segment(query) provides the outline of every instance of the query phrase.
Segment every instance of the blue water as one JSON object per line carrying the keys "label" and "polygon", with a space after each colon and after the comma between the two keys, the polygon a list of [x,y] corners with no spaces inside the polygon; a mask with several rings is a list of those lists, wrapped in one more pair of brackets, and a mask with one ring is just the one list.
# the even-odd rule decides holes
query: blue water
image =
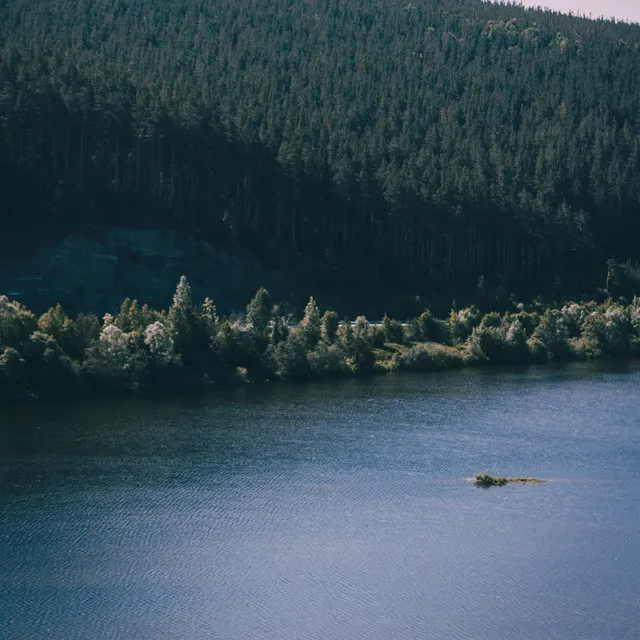
{"label": "blue water", "polygon": [[[154,639],[217,640],[486,639],[640,639],[640,366],[577,366],[512,370],[485,369],[433,374],[398,375],[306,385],[276,385],[221,390],[202,396],[17,407],[0,410],[0,639]],[[503,475],[533,475],[547,479],[547,484],[478,489],[464,479],[483,469]]]}

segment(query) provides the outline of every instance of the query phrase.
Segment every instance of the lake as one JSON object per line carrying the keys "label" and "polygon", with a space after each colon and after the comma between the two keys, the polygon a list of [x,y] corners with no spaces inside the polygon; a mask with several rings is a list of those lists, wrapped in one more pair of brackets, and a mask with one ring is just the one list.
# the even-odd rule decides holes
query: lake
{"label": "lake", "polygon": [[[4,640],[202,639],[215,640],[560,639],[634,639],[640,638],[640,365],[579,365],[506,370],[492,368],[430,374],[392,374],[373,378],[300,385],[269,385],[222,389],[207,394],[158,399],[124,399],[0,408],[0,637]],[[483,469],[502,475],[532,475],[550,480],[546,484],[479,489],[464,479]]]}

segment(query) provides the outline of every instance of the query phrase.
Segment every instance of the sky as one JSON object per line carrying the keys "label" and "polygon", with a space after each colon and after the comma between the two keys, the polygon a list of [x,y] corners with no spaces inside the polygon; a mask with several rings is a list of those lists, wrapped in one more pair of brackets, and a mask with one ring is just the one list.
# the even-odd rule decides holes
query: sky
{"label": "sky", "polygon": [[640,0],[519,0],[524,6],[540,6],[547,7],[553,10],[565,12],[572,10],[576,13],[584,14],[588,16],[590,13],[593,18],[601,16],[608,18],[613,17],[619,20],[625,20],[635,22],[640,22]]}

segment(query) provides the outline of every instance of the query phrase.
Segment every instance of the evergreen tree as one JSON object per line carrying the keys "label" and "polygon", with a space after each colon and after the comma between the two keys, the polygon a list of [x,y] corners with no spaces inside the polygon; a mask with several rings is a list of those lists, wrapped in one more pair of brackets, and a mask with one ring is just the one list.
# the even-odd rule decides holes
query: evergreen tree
{"label": "evergreen tree", "polygon": [[382,328],[386,341],[394,343],[404,343],[404,334],[402,325],[385,314],[382,323]]}
{"label": "evergreen tree", "polygon": [[305,308],[304,316],[299,326],[300,331],[307,345],[307,349],[314,349],[321,338],[322,330],[322,319],[317,304],[312,296],[308,302]]}
{"label": "evergreen tree", "polygon": [[335,311],[329,310],[323,314],[322,320],[321,333],[323,340],[329,344],[333,344],[336,338],[339,326],[338,316]]}
{"label": "evergreen tree", "polygon": [[272,302],[271,297],[266,289],[260,288],[254,297],[247,306],[246,311],[246,319],[252,330],[257,336],[264,337],[267,328],[272,317]]}
{"label": "evergreen tree", "polygon": [[175,346],[176,352],[184,358],[192,359],[194,355],[194,349],[196,341],[197,322],[190,284],[184,274],[179,280],[168,315],[168,320],[171,332],[171,337]]}

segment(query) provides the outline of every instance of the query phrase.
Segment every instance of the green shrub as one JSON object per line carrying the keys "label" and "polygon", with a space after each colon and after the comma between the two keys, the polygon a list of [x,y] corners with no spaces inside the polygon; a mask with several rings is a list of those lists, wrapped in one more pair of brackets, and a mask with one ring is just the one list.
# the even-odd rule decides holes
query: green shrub
{"label": "green shrub", "polygon": [[579,338],[574,338],[569,340],[570,347],[576,359],[583,360],[595,359],[601,356],[603,352],[599,340],[592,336],[585,335]]}
{"label": "green shrub", "polygon": [[91,313],[89,314],[80,314],[73,320],[70,335],[65,336],[65,343],[61,345],[67,354],[73,359],[80,361],[84,360],[88,350],[99,338],[101,330],[101,322],[95,314]]}
{"label": "green shrub", "polygon": [[474,484],[479,487],[505,486],[509,482],[508,478],[504,477],[493,476],[487,472],[483,472],[475,475],[473,479]]}
{"label": "green shrub", "polygon": [[483,328],[500,328],[502,324],[502,319],[500,315],[496,312],[490,312],[485,315],[482,319],[480,325]]}
{"label": "green shrub", "polygon": [[532,337],[542,342],[546,347],[550,355],[554,358],[561,360],[567,360],[571,359],[573,354],[568,343],[569,337],[569,331],[560,310],[549,309],[544,312],[539,324],[534,332]]}
{"label": "green shrub", "polygon": [[633,330],[630,320],[630,316],[626,309],[619,305],[611,305],[605,312],[605,325],[604,330],[605,342],[604,349],[609,353],[613,355],[626,355],[629,351],[629,338]]}
{"label": "green shrub", "polygon": [[329,310],[324,313],[322,318],[321,335],[323,340],[329,344],[333,344],[336,339],[339,326],[339,322],[338,317],[335,311]]}
{"label": "green shrub", "polygon": [[629,352],[632,357],[636,358],[640,357],[640,337],[636,336],[631,336],[629,343]]}
{"label": "green shrub", "polygon": [[9,300],[6,296],[0,294],[0,347],[11,347],[20,352],[30,336],[37,328],[37,321],[35,315],[18,302]]}
{"label": "green shrub", "polygon": [[355,321],[353,328],[354,332],[354,336],[359,339],[369,342],[371,341],[372,335],[371,326],[367,320],[365,316],[358,316]]}
{"label": "green shrub", "polygon": [[382,323],[382,330],[384,334],[386,342],[391,343],[404,344],[405,338],[403,328],[401,324],[395,320],[390,319],[385,313]]}
{"label": "green shrub", "polygon": [[377,349],[381,349],[385,347],[386,341],[386,336],[384,331],[381,326],[374,326],[371,333],[371,342],[373,347]]}
{"label": "green shrub", "polygon": [[39,331],[35,331],[30,337],[29,341],[25,346],[26,371],[32,388],[44,396],[53,396],[67,393],[73,390],[78,380],[78,367],[64,352],[55,338]]}
{"label": "green shrub", "polygon": [[417,317],[413,317],[408,320],[406,329],[405,334],[406,339],[411,342],[418,342],[422,341],[421,328],[419,319]]}
{"label": "green shrub", "polygon": [[26,392],[25,360],[20,355],[17,350],[11,347],[0,348],[0,398],[11,398]]}
{"label": "green shrub", "polygon": [[481,362],[477,354],[482,353],[488,362],[495,364],[523,364],[530,361],[530,352],[525,322],[519,313],[513,316],[507,313],[503,319],[497,313],[493,312],[485,315],[479,325],[473,330],[468,342],[468,352],[475,356],[476,361]]}
{"label": "green shrub", "polygon": [[328,345],[320,343],[316,350],[307,354],[307,359],[311,374],[318,377],[327,377],[344,375],[350,373],[350,371],[345,362],[345,354],[339,345]]}
{"label": "green shrub", "polygon": [[582,334],[581,338],[585,343],[594,345],[594,358],[603,352],[612,355],[626,355],[629,351],[629,339],[633,329],[628,312],[618,305],[610,305],[604,311],[600,309],[593,311],[586,316],[582,324]]}
{"label": "green shrub", "polygon": [[493,476],[487,472],[483,472],[475,475],[472,480],[477,487],[486,488],[496,486],[503,486],[509,484],[541,484],[546,481],[537,478],[529,477],[505,477]]}
{"label": "green shrub", "polygon": [[279,312],[274,312],[274,315],[268,330],[268,341],[270,345],[275,346],[288,338],[290,331],[286,319],[280,316]]}
{"label": "green shrub", "polygon": [[511,322],[518,320],[521,324],[527,337],[530,338],[533,334],[540,322],[540,317],[537,313],[522,311],[511,316]]}
{"label": "green shrub", "polygon": [[507,363],[514,364],[523,364],[529,362],[529,350],[527,342],[528,337],[524,322],[519,316],[512,316],[505,320],[509,323],[506,331],[504,351],[504,358]]}
{"label": "green shrub", "polygon": [[549,354],[547,347],[542,341],[533,337],[528,340],[527,339],[528,359],[531,363],[538,364],[544,364],[548,360]]}
{"label": "green shrub", "polygon": [[72,322],[65,312],[60,304],[55,305],[57,306],[51,308],[38,319],[38,328],[40,332],[56,339],[59,344],[63,344],[71,333]]}
{"label": "green shrub", "polygon": [[464,366],[464,357],[457,349],[435,343],[419,343],[397,355],[397,368],[401,370],[430,371],[460,368]]}
{"label": "green shrub", "polygon": [[591,310],[584,305],[575,303],[571,303],[562,307],[561,312],[563,322],[567,330],[567,334],[569,338],[575,338],[579,337],[582,331],[582,326],[585,319]]}
{"label": "green shrub", "polygon": [[474,329],[469,340],[471,344],[472,349],[478,350],[485,355],[488,361],[495,364],[505,362],[505,341],[506,337],[505,333],[502,329],[491,326],[487,327],[479,326]]}
{"label": "green shrub", "polygon": [[636,336],[640,337],[640,299],[636,296],[629,307],[630,322],[633,330],[635,332]]}
{"label": "green shrub", "polygon": [[503,363],[508,360],[507,353],[507,331],[499,314],[493,312],[485,315],[478,326],[473,329],[469,341],[472,351],[481,351],[491,363]]}
{"label": "green shrub", "polygon": [[282,380],[291,379],[303,379],[309,377],[311,371],[309,363],[307,359],[307,341],[304,335],[299,331],[291,331],[286,340],[279,343],[270,353],[270,358],[273,364],[273,368],[277,376]]}
{"label": "green shrub", "polygon": [[340,332],[340,345],[345,355],[345,363],[349,371],[355,374],[373,372],[375,363],[375,356],[372,343],[371,328],[364,316],[359,316],[356,320],[353,328],[349,322],[342,326]]}
{"label": "green shrub", "polygon": [[420,329],[421,341],[426,342],[431,342],[448,345],[451,345],[451,335],[449,322],[446,320],[442,320],[435,318],[430,310],[426,310],[418,318]]}

